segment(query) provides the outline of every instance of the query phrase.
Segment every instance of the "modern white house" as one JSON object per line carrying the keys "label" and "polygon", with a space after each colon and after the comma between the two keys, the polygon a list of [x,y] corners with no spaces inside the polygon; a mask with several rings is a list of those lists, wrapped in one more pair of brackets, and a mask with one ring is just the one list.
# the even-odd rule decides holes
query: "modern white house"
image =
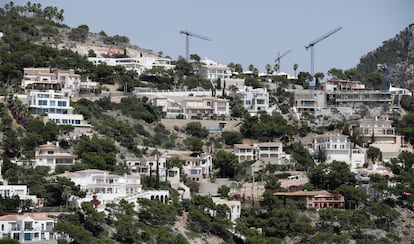
{"label": "modern white house", "polygon": [[150,101],[154,106],[161,107],[163,113],[165,113],[165,118],[176,118],[180,116],[184,117],[182,118],[187,118],[187,115],[185,115],[184,110],[181,105],[179,101],[178,102],[173,99],[167,97],[161,96],[150,99]]}
{"label": "modern white house", "polygon": [[244,86],[242,87],[238,87],[238,89],[236,92],[236,96],[237,96],[241,99],[246,110],[253,116],[258,114],[259,112],[264,111],[270,114],[277,109],[276,107],[271,105],[269,102],[269,95],[266,88],[253,88],[249,86]]}
{"label": "modern white house", "polygon": [[11,214],[0,216],[0,239],[7,238],[11,238],[17,240],[21,243],[50,243],[46,241],[48,241],[56,239],[53,228],[55,222],[52,217],[48,217],[46,213],[27,213],[23,214]]}
{"label": "modern white house", "polygon": [[363,167],[366,162],[366,154],[364,149],[356,145],[349,141],[348,136],[339,133],[331,132],[320,135],[312,136],[307,137],[312,141],[308,144],[308,148],[311,154],[320,155],[324,161],[324,163],[330,163],[334,161],[339,161],[347,163],[350,167],[352,169]]}
{"label": "modern white house", "polygon": [[43,117],[44,119],[44,123],[47,123],[48,121],[52,121],[59,125],[71,125],[75,127],[75,128],[79,127],[80,128],[89,128],[92,126],[86,122],[82,114],[66,114],[48,113],[47,115]]}
{"label": "modern white house", "polygon": [[27,185],[10,185],[6,184],[4,185],[0,185],[0,196],[5,197],[9,197],[18,196],[21,201],[31,200],[35,207],[39,202],[38,199],[36,195],[30,195],[28,190]]}
{"label": "modern white house", "polygon": [[29,91],[27,98],[27,102],[29,110],[34,114],[47,114],[51,113],[62,114],[72,114],[73,109],[70,105],[69,97],[66,96],[62,93],[56,92],[53,90],[49,90],[47,91]]}
{"label": "modern white house", "polygon": [[241,202],[237,200],[229,200],[218,197],[212,197],[213,203],[216,205],[226,205],[229,209],[229,211],[227,215],[228,219],[234,224],[236,223],[236,220],[240,218],[241,214]]}
{"label": "modern white house", "polygon": [[167,70],[172,69],[176,66],[172,64],[172,60],[169,58],[161,57],[154,55],[146,54],[141,57],[129,58],[121,58],[99,57],[88,57],[88,61],[89,61],[96,65],[103,64],[110,66],[120,66],[125,67],[126,70],[135,70],[138,74],[142,74],[146,70],[151,69],[154,67],[161,67]]}
{"label": "modern white house", "polygon": [[46,166],[50,167],[50,172],[54,172],[57,166],[62,165],[73,165],[75,162],[75,156],[69,153],[65,152],[58,146],[54,144],[49,143],[41,145],[36,149],[35,154],[35,161],[33,166],[35,167],[40,166]]}
{"label": "modern white house", "polygon": [[232,70],[226,65],[217,63],[217,62],[205,58],[201,60],[200,59],[201,65],[198,69],[199,74],[203,77],[210,80],[227,79],[231,77],[232,75]]}
{"label": "modern white house", "polygon": [[236,156],[240,162],[248,160],[258,160],[262,161],[266,163],[275,164],[283,164],[289,161],[290,157],[283,150],[283,146],[282,142],[260,142],[256,143],[247,144],[249,143],[239,144],[234,144],[233,152]]}

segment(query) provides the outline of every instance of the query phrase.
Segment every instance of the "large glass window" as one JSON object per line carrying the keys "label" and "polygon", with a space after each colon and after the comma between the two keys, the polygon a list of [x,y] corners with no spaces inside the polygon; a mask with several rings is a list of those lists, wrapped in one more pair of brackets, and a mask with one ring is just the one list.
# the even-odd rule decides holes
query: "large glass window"
{"label": "large glass window", "polygon": [[39,100],[38,103],[38,105],[47,105],[47,100]]}
{"label": "large glass window", "polygon": [[67,102],[65,101],[58,101],[58,106],[61,107],[66,107]]}

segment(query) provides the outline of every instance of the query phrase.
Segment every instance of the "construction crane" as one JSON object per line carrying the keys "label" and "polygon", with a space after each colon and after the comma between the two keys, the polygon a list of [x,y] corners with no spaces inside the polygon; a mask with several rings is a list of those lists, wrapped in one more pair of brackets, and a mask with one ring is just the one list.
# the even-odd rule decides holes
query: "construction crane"
{"label": "construction crane", "polygon": [[210,41],[212,41],[212,39],[208,37],[201,35],[190,32],[186,30],[182,30],[181,32],[180,30],[180,34],[182,34],[186,35],[186,60],[189,61],[189,40],[190,36],[205,40]]}
{"label": "construction crane", "polygon": [[283,54],[281,56],[279,51],[278,54],[278,55],[276,59],[275,58],[275,62],[277,63],[277,67],[279,71],[281,69],[280,66],[281,68],[280,64],[280,60],[285,56],[291,52],[293,50],[289,50],[287,51]]}
{"label": "construction crane", "polygon": [[327,38],[342,29],[342,27],[338,27],[323,35],[306,45],[305,44],[305,48],[307,51],[310,47],[311,51],[311,77],[312,81],[311,86],[314,86],[313,80],[314,78],[314,46],[321,41]]}

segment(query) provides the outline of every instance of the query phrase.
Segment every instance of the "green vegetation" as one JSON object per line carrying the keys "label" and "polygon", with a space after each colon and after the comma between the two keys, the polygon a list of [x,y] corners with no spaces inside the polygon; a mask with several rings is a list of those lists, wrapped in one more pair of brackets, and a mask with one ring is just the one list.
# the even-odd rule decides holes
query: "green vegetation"
{"label": "green vegetation", "polygon": [[[377,174],[370,174],[366,192],[357,185],[355,176],[344,161],[325,164],[326,158],[322,150],[311,156],[300,140],[311,132],[321,133],[344,128],[346,121],[334,121],[328,126],[315,129],[307,123],[291,124],[280,114],[261,113],[257,116],[252,116],[246,112],[239,97],[229,97],[232,117],[241,118],[240,131],[226,131],[214,137],[198,122],[189,122],[182,131],[171,132],[160,122],[164,115],[160,108],[153,106],[147,97],[125,96],[117,103],[111,103],[111,94],[96,101],[80,99],[71,104],[91,123],[96,134],[90,137],[82,136],[73,141],[65,140],[74,129],[70,126],[59,126],[52,122],[43,123],[41,117],[32,117],[24,105],[10,94],[21,91],[22,69],[26,67],[51,67],[61,69],[72,69],[84,79],[88,78],[103,84],[117,84],[121,92],[128,93],[137,85],[164,89],[201,87],[207,89],[217,88],[225,90],[220,81],[209,81],[199,76],[200,56],[191,54],[192,64],[181,57],[174,61],[175,69],[170,71],[156,66],[140,75],[119,66],[114,67],[103,64],[94,67],[85,57],[68,49],[55,49],[64,37],[79,42],[87,41],[90,35],[88,25],[81,25],[72,29],[62,24],[64,11],[28,2],[25,6],[16,6],[11,2],[0,8],[0,30],[5,35],[0,41],[0,93],[7,96],[6,104],[0,104],[2,163],[2,174],[9,184],[26,184],[31,194],[43,199],[46,207],[61,207],[74,212],[60,215],[55,227],[55,232],[63,232],[76,243],[190,243],[186,238],[218,236],[228,243],[280,243],[284,242],[323,243],[355,242],[386,243],[399,242],[399,237],[393,233],[400,215],[396,208],[414,209],[414,178],[411,172],[414,161],[414,153],[404,152],[387,164],[396,175],[394,187],[389,187],[387,178]],[[161,181],[157,164],[152,170],[149,177],[141,177],[144,189],[170,189],[169,205],[144,198],[132,203],[124,200],[106,206],[107,216],[97,211],[91,203],[85,201],[79,209],[75,209],[69,196],[84,197],[86,193],[68,179],[49,174],[50,167],[24,168],[14,163],[14,159],[33,160],[36,147],[49,141],[59,141],[62,148],[74,151],[79,158],[75,165],[56,167],[56,173],[92,168],[106,170],[119,174],[128,171],[117,162],[130,154],[140,156],[160,153],[156,150],[138,149],[138,145],[149,147],[173,149],[188,148],[196,156],[201,154],[205,148],[214,149],[212,177],[224,177],[249,183],[257,176],[265,190],[259,203],[240,196],[242,203],[241,217],[234,226],[228,218],[231,210],[225,205],[216,205],[209,196],[198,195],[200,183],[193,181],[185,181],[194,198],[180,201],[178,192]],[[324,209],[317,211],[307,208],[303,202],[277,198],[273,193],[281,189],[280,179],[285,179],[291,174],[276,171],[294,169],[307,172],[310,182],[300,187],[306,190],[331,190],[342,194],[346,201],[345,209]],[[246,173],[254,161],[239,162],[235,155],[223,149],[222,142],[229,147],[242,142],[245,138],[264,142],[280,140],[296,165],[268,165],[251,176]],[[239,74],[234,77],[245,78],[245,84],[255,88],[267,86],[266,81],[280,85],[270,103],[279,104],[284,115],[288,114],[294,96],[282,89],[292,85],[286,77],[269,75],[273,72],[271,65],[266,66],[268,77],[259,77],[257,68],[249,64],[250,74],[242,74],[242,65],[232,63],[228,66]],[[371,58],[369,54],[357,69],[342,70],[333,68],[327,73],[331,78],[361,80],[370,88],[382,89],[384,75],[376,71],[376,62],[383,63],[382,57]],[[400,101],[407,113],[394,123],[398,132],[414,144],[414,129],[413,100],[404,95]],[[34,204],[14,197],[0,197],[0,213],[26,211]],[[117,35],[111,37],[102,32],[98,34],[101,42],[128,47],[129,37]],[[401,61],[392,54],[400,48],[398,42],[390,41],[383,50],[396,62]],[[294,85],[308,86],[309,73],[300,71]],[[381,158],[379,148],[369,147],[366,155],[373,162]],[[230,186],[223,185],[217,190],[221,197],[232,199]],[[180,233],[172,226],[186,217],[185,226],[192,232]],[[166,167],[184,167],[178,158],[167,159]],[[381,238],[373,234],[375,229],[387,231],[387,236]],[[311,123],[318,119],[311,114],[303,114]],[[362,145],[361,139],[354,134],[351,140]],[[316,73],[317,83],[324,78],[324,73]],[[0,243],[16,243],[4,238]],[[127,57],[125,52],[112,57]],[[87,56],[96,56],[92,49]],[[233,96],[236,87],[229,87]],[[312,156],[320,162],[317,166]],[[134,204],[140,204],[138,212]],[[294,64],[295,76],[298,65]],[[349,128],[344,134],[351,135]]]}

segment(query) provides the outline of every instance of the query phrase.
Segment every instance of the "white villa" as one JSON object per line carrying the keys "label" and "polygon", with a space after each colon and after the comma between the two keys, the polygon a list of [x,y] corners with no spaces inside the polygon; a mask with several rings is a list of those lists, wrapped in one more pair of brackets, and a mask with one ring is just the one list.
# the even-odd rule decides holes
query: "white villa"
{"label": "white villa", "polygon": [[46,213],[27,213],[23,214],[11,214],[0,216],[0,239],[7,238],[11,238],[17,240],[21,243],[49,243],[48,241],[56,239],[53,228],[55,222],[53,218],[47,216]]}
{"label": "white villa", "polygon": [[165,69],[165,70],[172,69],[176,66],[172,64],[172,60],[169,58],[165,58],[154,55],[146,54],[145,56],[133,58],[121,58],[99,57],[88,57],[88,61],[89,61],[96,65],[102,64],[104,63],[109,66],[115,66],[119,65],[125,67],[126,70],[135,70],[138,74],[142,74],[145,70],[150,69],[154,67],[161,67]]}
{"label": "white villa", "polygon": [[36,195],[30,195],[26,185],[10,185],[6,184],[4,185],[0,185],[0,196],[5,197],[9,197],[18,196],[21,201],[31,200],[32,202],[35,206],[39,203],[38,199]]}
{"label": "white villa", "polygon": [[40,166],[49,166],[50,168],[50,172],[54,172],[56,167],[56,166],[63,165],[72,165],[76,162],[74,162],[75,156],[69,153],[63,151],[59,146],[52,144],[47,144],[41,145],[36,149],[35,154],[35,161],[33,166],[35,167]]}
{"label": "white villa", "polygon": [[241,214],[241,202],[237,200],[229,200],[217,197],[212,197],[213,203],[216,205],[222,204],[227,206],[229,209],[228,216],[227,216],[229,220],[233,223],[236,223],[236,220],[240,218]]}
{"label": "white villa", "polygon": [[71,180],[83,190],[87,192],[86,197],[81,199],[74,199],[76,206],[80,206],[81,203],[86,201],[90,202],[94,201],[98,201],[97,208],[102,211],[105,209],[105,205],[109,203],[114,203],[122,199],[124,199],[137,205],[137,199],[140,198],[155,199],[165,203],[167,203],[169,199],[169,192],[164,190],[143,191],[140,176],[138,175],[129,175],[125,174],[122,176],[112,174],[106,171],[94,169],[85,170],[74,172],[66,172],[56,176],[65,177]]}
{"label": "white villa", "polygon": [[326,133],[326,134],[314,136],[313,139],[312,147],[310,151],[315,154],[321,153],[326,160],[325,163],[330,163],[333,161],[340,161],[345,162],[353,168],[361,167],[364,165],[366,156],[365,155],[365,151],[359,148],[354,148],[351,142],[349,141],[347,136],[339,134],[330,133]]}
{"label": "white villa", "polygon": [[27,97],[28,108],[32,113],[37,114],[46,114],[50,113],[65,114],[72,114],[73,109],[70,105],[69,97],[65,96],[65,94],[56,92],[53,90],[49,90],[47,91],[30,91]]}
{"label": "white villa", "polygon": [[45,123],[48,121],[52,121],[59,125],[71,125],[75,127],[84,128],[89,128],[90,126],[84,119],[83,115],[79,114],[73,114],[74,108],[70,106],[70,98],[66,95],[64,93],[56,92],[53,90],[46,91],[30,91],[27,96],[27,104],[30,111],[34,114],[41,115],[45,114],[46,116],[43,118]]}
{"label": "white villa", "polygon": [[199,74],[203,77],[210,80],[227,79],[231,77],[232,75],[232,71],[227,65],[221,64],[218,63],[212,60],[206,58],[202,60],[200,60],[201,64],[199,68]]}
{"label": "white villa", "polygon": [[271,106],[269,102],[269,95],[266,88],[253,88],[249,86],[244,86],[242,87],[238,87],[238,89],[236,92],[236,96],[237,96],[241,99],[246,110],[252,115],[257,115],[259,111],[264,111],[270,114],[277,108],[275,106]]}

